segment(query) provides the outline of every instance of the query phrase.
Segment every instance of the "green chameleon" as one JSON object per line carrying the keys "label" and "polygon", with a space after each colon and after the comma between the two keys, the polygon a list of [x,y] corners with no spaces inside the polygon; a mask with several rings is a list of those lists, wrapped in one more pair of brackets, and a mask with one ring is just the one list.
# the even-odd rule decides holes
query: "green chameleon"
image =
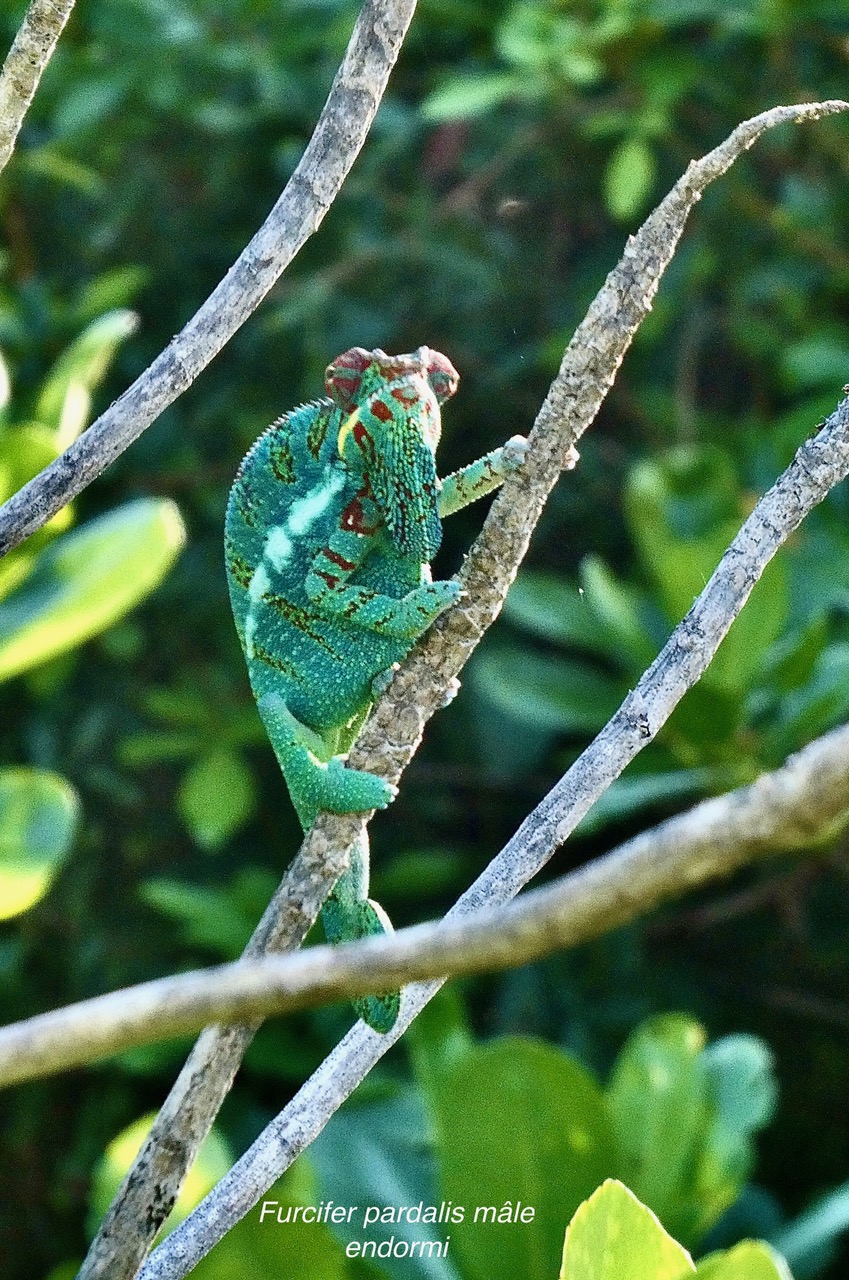
{"label": "green chameleon", "polygon": [[[233,610],[258,708],[305,832],[321,810],[344,813],[384,808],[397,790],[378,776],[346,767],[344,761],[376,695],[388,684],[392,670],[431,623],[461,596],[458,581],[432,581],[429,564],[441,542],[441,519],[497,487],[524,459],[527,441],[518,437],[440,482],[434,456],[440,436],[440,404],[454,394],[459,378],[449,359],[424,346],[399,357],[353,347],[327,368],[325,382],[330,397],[288,411],[259,437],[242,462],[228,498],[225,539],[226,566]],[[321,910],[325,933],[331,943],[392,931],[386,912],[368,897],[369,849],[363,833],[350,864]],[[356,1011],[375,1031],[388,1032],[399,1014],[399,991],[356,1000]]]}

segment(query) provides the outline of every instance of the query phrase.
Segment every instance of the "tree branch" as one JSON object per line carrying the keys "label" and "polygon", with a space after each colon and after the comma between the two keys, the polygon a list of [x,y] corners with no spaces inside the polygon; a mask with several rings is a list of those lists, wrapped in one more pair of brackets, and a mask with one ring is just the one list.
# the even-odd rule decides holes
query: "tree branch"
{"label": "tree branch", "polygon": [[568,949],[639,918],[656,907],[768,855],[799,850],[823,843],[849,814],[849,724],[815,740],[778,769],[747,786],[699,804],[546,887],[530,891],[503,907],[486,907],[473,915],[431,922],[368,940],[231,964],[157,980],[72,1005],[0,1030],[0,1087],[69,1069],[156,1040],[193,1032],[212,1021],[252,1020],[444,975],[458,976],[530,963],[558,949]]}
{"label": "tree branch", "polygon": [[62,455],[0,507],[0,556],[6,553],[41,526],[88,485],[186,389],[253,312],[308,237],[318,228],[364,143],[415,8],[415,0],[366,0],[314,133],[298,165],[265,222],[203,305],[150,366]]}
{"label": "tree branch", "polygon": [[[727,140],[688,170],[627,246],[624,257],[608,277],[573,338],[535,424],[526,463],[504,485],[460,575],[469,598],[442,617],[414,649],[374,709],[351,753],[350,765],[396,780],[418,746],[425,722],[440,705],[466,659],[497,614],[526,549],[536,521],[574,443],[590,425],[643,317],[649,310],[661,276],[672,257],[688,215],[705,187],[766,129],[786,121],[801,121],[849,109],[849,104],[837,101],[776,108],[740,125]],[[149,1240],[170,1210],[186,1172],[215,1117],[257,1026],[208,1027],[198,1040],[107,1215],[78,1280],[128,1280],[135,1272],[116,1268],[120,1238],[138,1232],[138,1222],[146,1222]],[[246,957],[299,946],[331,889],[348,865],[351,845],[367,820],[364,815],[320,815],[269,905],[246,951]]]}
{"label": "tree branch", "polygon": [[[502,904],[513,898],[568,837],[595,801],[657,733],[688,689],[701,677],[770,559],[812,508],[849,473],[849,400],[843,400],[821,430],[798,450],[789,467],[757,505],[729,547],[701,595],[615,715],[521,827],[501,853],[456,904],[447,918],[465,918],[484,907]],[[444,978],[406,988],[399,1021],[388,1035],[379,1035],[359,1022],[296,1096],[196,1210],[158,1248],[140,1274],[142,1280],[180,1280],[255,1203],[324,1126],[327,1120],[439,989]]]}
{"label": "tree branch", "polygon": [[49,61],[74,5],[74,0],[31,0],[22,24],[13,42],[0,73],[0,173],[11,156],[26,113],[33,99],[42,75]]}

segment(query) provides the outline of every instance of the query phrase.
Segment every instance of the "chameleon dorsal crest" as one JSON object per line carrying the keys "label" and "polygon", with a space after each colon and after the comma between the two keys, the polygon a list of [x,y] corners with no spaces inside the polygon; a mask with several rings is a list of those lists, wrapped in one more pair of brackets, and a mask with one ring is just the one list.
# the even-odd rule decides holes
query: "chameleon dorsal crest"
{"label": "chameleon dorsal crest", "polygon": [[[244,458],[231,490],[226,517],[225,552],[231,602],[259,712],[283,772],[301,824],[307,831],[320,811],[363,812],[387,806],[396,790],[377,775],[347,768],[344,761],[377,690],[427,627],[461,596],[457,581],[432,581],[429,562],[441,541],[441,518],[496,488],[523,460],[526,443],[520,436],[440,482],[434,457],[441,433],[440,407],[456,390],[459,375],[445,355],[423,346],[404,356],[352,347],[326,369],[326,387],[330,398],[294,408],[266,430]],[[321,914],[329,941],[338,942],[392,930],[384,910],[368,896],[368,841],[364,833],[352,854],[351,864],[328,898]],[[356,1011],[377,1031],[388,1032],[398,1016],[399,991],[357,999]]]}

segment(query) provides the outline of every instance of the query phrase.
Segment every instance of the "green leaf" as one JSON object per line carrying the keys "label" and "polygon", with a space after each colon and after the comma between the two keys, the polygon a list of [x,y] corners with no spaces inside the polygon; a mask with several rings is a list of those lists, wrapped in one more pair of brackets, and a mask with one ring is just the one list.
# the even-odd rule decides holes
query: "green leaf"
{"label": "green leaf", "polygon": [[655,1215],[620,1182],[609,1179],[577,1210],[566,1232],[560,1280],[629,1280],[682,1280],[696,1270],[689,1255],[664,1229]]}
{"label": "green leaf", "polygon": [[702,1055],[711,1103],[712,1117],[699,1160],[695,1183],[695,1194],[701,1205],[701,1225],[705,1228],[713,1223],[737,1198],[750,1175],[755,1161],[753,1134],[765,1127],[774,1113],[777,1097],[777,1089],[771,1051],[761,1040],[751,1035],[739,1034],[725,1037],[706,1047]]}
{"label": "green leaf", "polygon": [[581,562],[581,577],[584,595],[591,610],[599,620],[604,649],[624,670],[638,677],[657,655],[658,647],[647,624],[651,604],[644,592],[616,577],[598,556],[588,556]]}
{"label": "green leaf", "polygon": [[[435,1185],[428,1130],[428,1118],[416,1089],[394,1089],[390,1095],[344,1106],[309,1150],[320,1179],[322,1199],[340,1204],[361,1206],[349,1222],[337,1224],[335,1231],[343,1241],[388,1247],[393,1236],[401,1254],[406,1243],[433,1241],[441,1244],[450,1236],[449,1255],[443,1258],[434,1250],[430,1257],[371,1257],[370,1246],[365,1260],[376,1260],[382,1274],[397,1280],[458,1280],[451,1258],[455,1241],[455,1226],[451,1221],[433,1222],[392,1212],[401,1207],[441,1205]],[[364,1224],[365,1205],[379,1206],[386,1218]],[[292,1274],[301,1275],[299,1267]]]}
{"label": "green leaf", "polygon": [[728,1036],[705,1049],[703,1028],[691,1019],[678,1014],[656,1017],[641,1025],[629,1039],[613,1070],[607,1095],[628,1181],[637,1193],[685,1243],[696,1241],[738,1197],[753,1164],[752,1134],[766,1124],[774,1107],[776,1091],[771,1055],[761,1041],[751,1036]]}
{"label": "green leaf", "polygon": [[184,541],[184,527],[176,505],[164,499],[138,499],[54,541],[41,555],[33,572],[24,584],[0,603],[0,679],[7,679],[78,645],[109,626],[154,589],[172,565]]}
{"label": "green leaf", "polygon": [[184,822],[197,843],[207,851],[215,851],[224,846],[231,836],[251,818],[256,806],[256,792],[252,774],[241,755],[223,746],[214,750],[197,761],[183,778],[178,795],[179,810]]}
{"label": "green leaf", "polygon": [[[452,1253],[456,1247],[467,1280],[492,1280],[493,1276],[519,1275],[525,1280],[552,1280],[561,1248],[563,1223],[585,1197],[614,1169],[615,1153],[606,1105],[598,1084],[588,1072],[563,1052],[532,1039],[506,1037],[460,1052],[431,1077],[429,1093],[437,1131],[436,1152],[443,1198],[466,1207],[464,1222],[452,1224]],[[493,1222],[508,1209],[515,1212],[520,1207],[534,1209],[533,1221]]]}
{"label": "green leaf", "polygon": [[839,641],[830,645],[819,654],[808,682],[785,696],[780,705],[779,714],[764,736],[765,746],[771,758],[780,758],[844,719],[849,713],[849,641]]}
{"label": "green leaf", "polygon": [[[92,1236],[142,1145],[156,1115],[152,1111],[126,1127],[109,1143],[95,1168],[89,1198],[88,1233]],[[187,1175],[173,1209],[162,1228],[162,1234],[167,1234],[187,1215],[225,1174],[233,1162],[229,1148],[218,1130],[213,1128],[205,1140]]]}
{"label": "green leaf", "polygon": [[553,730],[581,735],[595,732],[602,727],[619,704],[626,690],[624,684],[584,663],[537,653],[501,643],[479,653],[472,669],[472,678],[478,691],[495,706],[517,720],[540,730]]}
{"label": "green leaf", "polygon": [[[181,923],[187,944],[203,947],[227,959],[239,957],[274,886],[273,878],[267,879],[252,868],[244,868],[226,886],[206,886],[185,883],[165,877],[147,879],[138,889],[139,897],[150,906]],[[251,892],[257,882],[261,892]]]}
{"label": "green leaf", "polygon": [[702,1215],[692,1182],[711,1119],[707,1074],[702,1057],[706,1037],[700,1024],[680,1014],[658,1016],[641,1025],[629,1038],[614,1067],[607,1090],[610,1112],[622,1155],[623,1176],[641,1200],[648,1204],[679,1238],[690,1239]]}
{"label": "green leaf", "polygon": [[513,97],[522,89],[518,77],[513,73],[493,73],[484,75],[466,75],[449,81],[429,95],[422,104],[421,115],[425,120],[433,123],[470,118],[484,114],[504,101]]}
{"label": "green leaf", "polygon": [[0,919],[8,919],[27,910],[43,897],[71,849],[79,821],[80,807],[77,793],[67,781],[54,773],[28,768],[0,769]]}
{"label": "green leaf", "polygon": [[0,458],[3,462],[4,486],[1,496],[5,499],[9,494],[16,492],[57,457],[59,452],[53,432],[41,424],[30,423],[4,429],[0,435]]}
{"label": "green leaf", "polygon": [[765,1127],[773,1117],[777,1100],[777,1086],[774,1071],[773,1056],[768,1046],[756,1036],[741,1033],[726,1036],[707,1046],[702,1055],[708,1074],[709,1086],[719,1122],[726,1130],[746,1140],[752,1133]]}
{"label": "green leaf", "polygon": [[784,1259],[765,1242],[748,1240],[740,1243],[730,1250],[709,1255],[696,1266],[696,1274],[699,1280],[794,1280]]}
{"label": "green leaf", "polygon": [[651,192],[655,180],[656,168],[654,153],[643,138],[631,138],[623,141],[614,152],[610,159],[604,177],[604,193],[605,205],[612,218],[618,221],[625,221],[634,217],[643,209]]}
{"label": "green leaf", "polygon": [[119,346],[136,329],[138,321],[134,312],[122,308],[108,312],[91,322],[60,356],[45,380],[36,405],[36,416],[41,423],[55,431],[58,448],[62,451],[72,442],[87,423],[90,411],[91,393],[101,382]]}
{"label": "green leaf", "polygon": [[849,366],[849,337],[842,329],[817,333],[794,343],[789,343],[783,353],[782,360],[783,369],[788,386],[794,391],[824,386],[839,387],[846,381],[846,371]]}
{"label": "green leaf", "polygon": [[[745,504],[730,460],[724,451],[714,446],[690,446],[669,450],[659,461],[643,461],[634,468],[626,485],[625,506],[629,527],[644,565],[655,582],[663,608],[674,623],[684,616],[707,583],[742,522]],[[739,696],[747,691],[763,660],[768,647],[784,628],[788,607],[786,570],[782,559],[771,561],[721,646],[703,681]]]}
{"label": "green leaf", "polygon": [[521,572],[511,587],[504,606],[503,614],[514,625],[542,639],[574,646],[593,652],[599,648],[599,624],[583,593],[574,585],[554,575],[531,570]]}
{"label": "green leaf", "polygon": [[795,1219],[770,1236],[774,1245],[800,1275],[811,1276],[819,1274],[823,1263],[831,1257],[838,1237],[849,1231],[849,1183],[844,1183],[823,1196]]}

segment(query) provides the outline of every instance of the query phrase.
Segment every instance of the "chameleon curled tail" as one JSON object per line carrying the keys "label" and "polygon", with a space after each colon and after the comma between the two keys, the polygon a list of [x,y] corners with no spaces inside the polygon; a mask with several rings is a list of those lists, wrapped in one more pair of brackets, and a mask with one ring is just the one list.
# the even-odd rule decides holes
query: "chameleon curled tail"
{"label": "chameleon curled tail", "polygon": [[[230,492],[225,527],[226,568],[235,621],[259,710],[305,832],[320,811],[358,812],[387,807],[396,790],[376,775],[347,768],[344,761],[379,687],[433,620],[460,597],[457,581],[433,581],[429,565],[441,542],[441,519],[496,488],[524,459],[526,442],[520,437],[440,481],[434,457],[441,430],[440,405],[455,392],[459,376],[444,355],[424,347],[399,357],[355,347],[337,358],[325,372],[328,397],[293,409],[265,430],[244,458]],[[345,872],[321,910],[326,936],[334,943],[392,931],[386,912],[368,896],[369,848],[364,833]],[[389,1032],[399,1014],[400,992],[363,997],[355,1002],[356,1011],[375,1031]]]}

